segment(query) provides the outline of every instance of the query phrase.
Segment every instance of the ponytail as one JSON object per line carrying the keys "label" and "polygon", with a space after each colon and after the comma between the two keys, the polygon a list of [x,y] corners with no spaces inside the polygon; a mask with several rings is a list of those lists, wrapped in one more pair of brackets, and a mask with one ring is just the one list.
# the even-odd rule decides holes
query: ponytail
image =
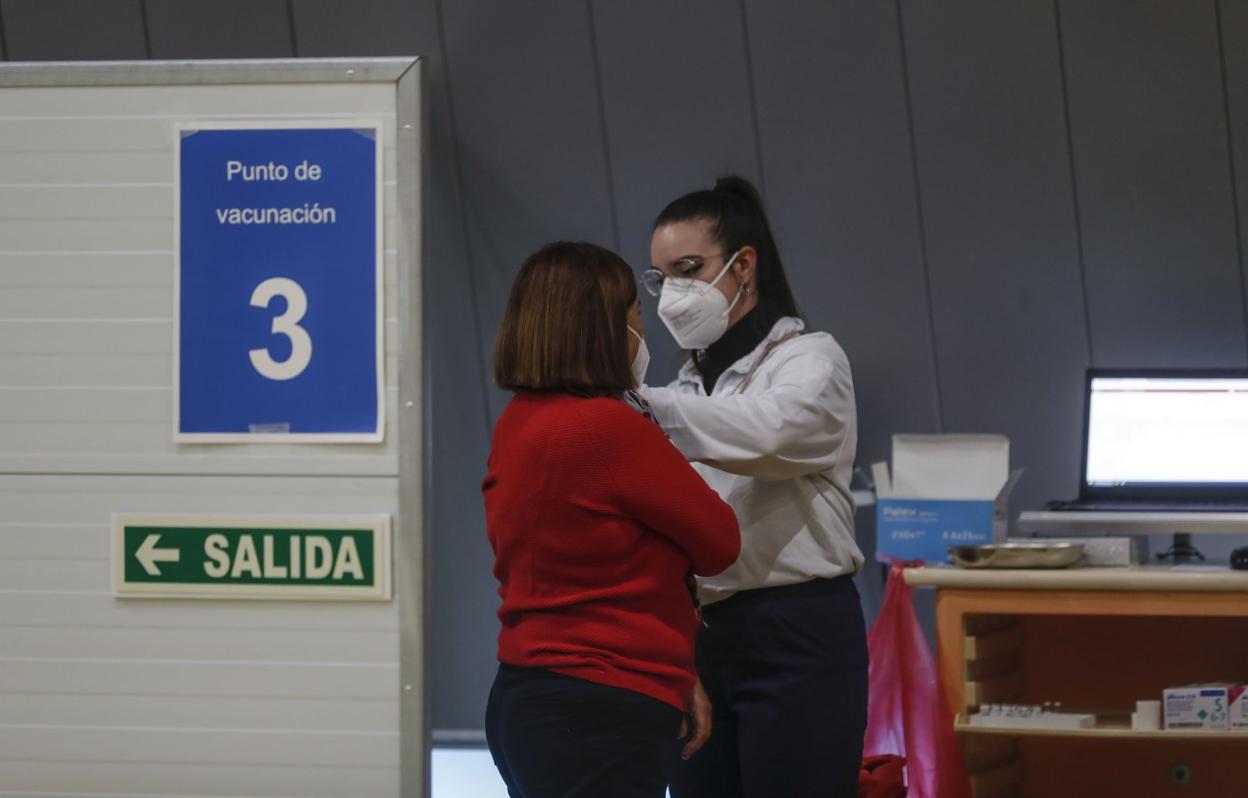
{"label": "ponytail", "polygon": [[713,238],[728,252],[734,252],[745,246],[752,246],[757,253],[757,290],[760,308],[769,324],[784,316],[801,316],[786,277],[775,241],[758,190],[747,180],[734,174],[718,178],[713,189],[694,191],[671,202],[656,218],[654,228],[674,223],[701,220],[709,222]]}

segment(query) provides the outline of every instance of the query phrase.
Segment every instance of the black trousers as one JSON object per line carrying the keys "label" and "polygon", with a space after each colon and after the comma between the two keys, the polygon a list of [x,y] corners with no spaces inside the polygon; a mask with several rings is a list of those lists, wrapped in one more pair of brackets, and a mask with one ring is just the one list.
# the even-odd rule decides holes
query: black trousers
{"label": "black trousers", "polygon": [[866,722],[868,664],[865,627],[859,596],[850,577],[745,591],[703,609],[706,625],[699,630],[697,642],[697,669],[712,703],[712,736],[704,748],[677,768],[672,785],[672,798],[856,798]]}
{"label": "black trousers", "polygon": [[672,706],[633,691],[601,685],[544,670],[502,664],[490,693],[486,715],[486,735],[491,754],[512,798],[663,798],[682,745],[677,739],[682,714]]}

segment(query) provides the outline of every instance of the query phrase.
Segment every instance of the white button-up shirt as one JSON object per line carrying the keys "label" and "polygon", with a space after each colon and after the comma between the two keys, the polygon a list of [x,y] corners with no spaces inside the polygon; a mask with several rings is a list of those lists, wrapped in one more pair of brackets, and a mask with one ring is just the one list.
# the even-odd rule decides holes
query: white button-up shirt
{"label": "white button-up shirt", "polygon": [[848,357],[831,335],[805,332],[802,320],[788,316],[777,321],[764,341],[722,374],[707,397],[699,373],[690,361],[669,387],[643,388],[642,393],[665,431],[711,487],[736,511],[741,526],[742,548],[738,561],[719,575],[698,580],[702,603],[717,602],[740,590],[784,585],[856,573],[864,561],[854,535],[854,503],[850,486],[857,441],[855,400]]}

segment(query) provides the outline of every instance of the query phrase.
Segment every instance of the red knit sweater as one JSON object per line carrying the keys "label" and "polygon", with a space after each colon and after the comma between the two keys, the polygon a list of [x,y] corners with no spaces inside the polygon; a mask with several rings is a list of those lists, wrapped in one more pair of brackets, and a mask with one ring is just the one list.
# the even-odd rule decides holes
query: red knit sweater
{"label": "red knit sweater", "polygon": [[498,659],[509,664],[544,668],[577,678],[636,691],[684,710],[694,683],[693,648],[696,615],[685,581],[688,571],[710,576],[732,565],[740,550],[739,528],[733,512],[698,476],[655,424],[619,400],[521,392],[510,402],[495,427],[487,475],[483,485],[487,527],[502,601]]}

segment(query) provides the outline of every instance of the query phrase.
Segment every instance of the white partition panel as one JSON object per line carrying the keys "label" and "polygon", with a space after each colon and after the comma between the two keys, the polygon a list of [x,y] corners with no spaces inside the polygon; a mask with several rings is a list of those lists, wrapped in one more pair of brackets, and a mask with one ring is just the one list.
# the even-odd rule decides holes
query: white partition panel
{"label": "white partition panel", "polygon": [[[411,59],[0,65],[0,796],[417,796],[425,791],[422,513],[418,65]],[[172,411],[174,288],[174,124],[187,121],[363,118],[382,121],[386,436],[380,445],[175,445]],[[233,514],[389,514],[393,520],[397,567],[394,601],[369,602],[118,599],[110,589],[110,515],[115,512]]]}

